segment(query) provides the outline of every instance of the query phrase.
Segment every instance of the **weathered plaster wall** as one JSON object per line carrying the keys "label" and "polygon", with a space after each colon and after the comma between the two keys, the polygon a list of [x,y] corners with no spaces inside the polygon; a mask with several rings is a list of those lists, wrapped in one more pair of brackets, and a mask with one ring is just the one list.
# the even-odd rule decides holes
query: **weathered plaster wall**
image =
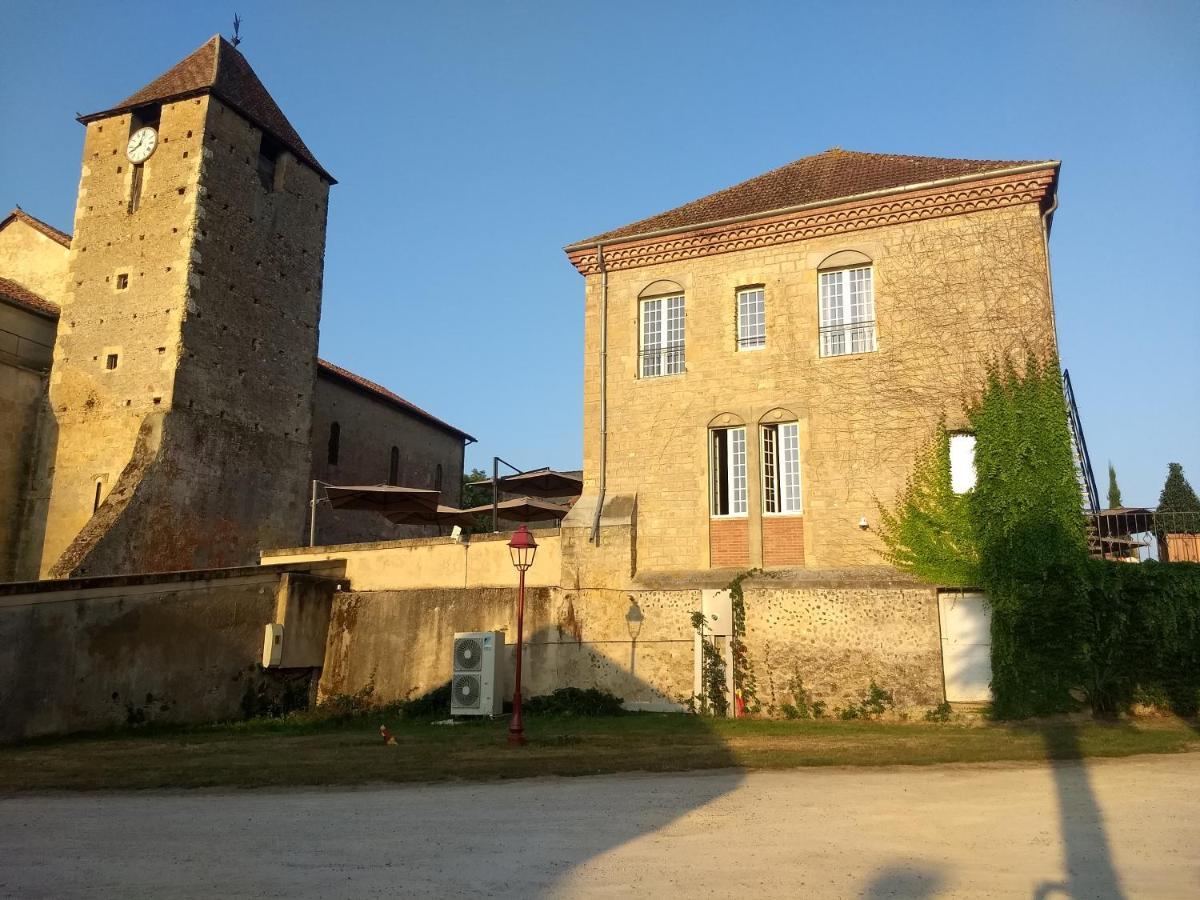
{"label": "weathered plaster wall", "polygon": [[13,280],[49,301],[57,303],[65,288],[68,248],[24,222],[14,218],[4,227],[0,229],[0,276]]}
{"label": "weathered plaster wall", "polygon": [[[732,557],[712,558],[712,546],[729,552],[728,542],[710,542],[708,428],[724,415],[747,424],[749,508],[739,568],[764,564],[758,424],[777,410],[799,422],[803,500],[803,565],[812,569],[878,564],[877,501],[890,502],[903,485],[915,452],[944,415],[951,427],[961,422],[963,401],[981,382],[987,360],[999,350],[1053,347],[1054,338],[1039,206],[1029,203],[768,246],[747,239],[746,249],[608,272],[607,371],[608,492],[638,496],[637,570],[705,570]],[[873,260],[878,351],[830,358],[819,356],[818,266],[831,254],[849,249]],[[638,378],[638,295],[659,279],[682,285],[686,299],[686,372],[673,376]],[[585,279],[584,493],[595,495],[599,474],[599,274]],[[736,342],[736,290],[749,285],[765,286],[766,347],[739,353]],[[863,515],[872,527],[858,528]]]}
{"label": "weathered plaster wall", "polygon": [[[813,700],[825,700],[830,710],[859,700],[873,681],[894,694],[898,708],[921,711],[941,702],[943,695],[936,597],[931,589],[884,588],[783,587],[746,589],[747,641],[763,705],[789,703],[797,674]],[[526,620],[525,692],[532,697],[567,685],[604,688],[622,697],[632,708],[676,708],[693,693],[695,650],[691,613],[701,607],[700,590],[570,590],[538,587],[527,592]],[[509,644],[515,639],[515,590],[490,588],[465,590],[352,591],[335,596],[320,692],[323,696],[354,693],[371,684],[378,702],[415,696],[444,683],[450,677],[452,637],[456,631],[504,630]]]}
{"label": "weathered plaster wall", "polygon": [[276,610],[280,571],[241,569],[187,575],[84,580],[0,586],[0,740],[118,726],[142,721],[204,722],[243,717],[243,702],[252,706],[262,695],[282,688],[284,676],[260,671],[263,635]]}
{"label": "weathered plaster wall", "polygon": [[[442,504],[458,506],[460,499],[464,447],[462,437],[452,434],[323,372],[317,377],[312,432],[312,478],[332,484],[380,484],[388,482],[392,446],[400,450],[396,483],[403,486],[442,490]],[[317,542],[327,544],[388,540],[437,534],[433,526],[393,525],[381,516],[370,512],[334,510],[326,504],[318,505]],[[339,451],[336,465],[329,460],[330,426],[336,421],[339,426]]]}
{"label": "weathered plaster wall", "polygon": [[[525,696],[544,694],[566,685],[605,687],[642,708],[676,708],[676,700],[691,693],[692,641],[687,612],[699,600],[681,592],[661,592],[637,596],[646,619],[635,649],[625,617],[631,605],[627,594],[601,591],[578,594],[551,588],[527,589],[525,617],[526,649],[522,668]],[[516,632],[516,589],[492,589],[352,592],[335,597],[325,664],[319,690],[321,696],[353,693],[372,683],[378,701],[417,696],[450,680],[454,632],[501,629],[507,633],[509,684],[511,690],[512,646]]]}
{"label": "weathered plaster wall", "polygon": [[48,490],[46,467],[53,454],[53,417],[49,415],[46,373],[11,364],[0,359],[0,453],[0,582],[36,577]]}
{"label": "weathered plaster wall", "polygon": [[[508,587],[517,583],[507,544],[511,534],[473,535],[469,541],[458,542],[449,537],[331,546],[289,548],[264,551],[260,557],[264,564],[335,560],[344,562],[346,576],[356,591],[405,590],[428,588]],[[561,567],[561,546],[558,534],[540,530],[537,535],[538,547],[534,565],[527,571],[526,582],[528,586],[558,586]]]}

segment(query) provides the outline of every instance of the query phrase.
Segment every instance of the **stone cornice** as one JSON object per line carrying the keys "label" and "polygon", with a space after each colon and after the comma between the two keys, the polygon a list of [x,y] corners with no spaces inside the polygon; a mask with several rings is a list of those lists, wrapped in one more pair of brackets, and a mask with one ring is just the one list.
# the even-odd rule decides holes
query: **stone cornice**
{"label": "stone cornice", "polygon": [[[943,187],[907,191],[865,201],[848,202],[771,217],[716,226],[649,239],[632,239],[604,245],[604,260],[608,271],[629,269],[754,248],[764,247],[880,227],[1029,203],[1044,203],[1055,182],[1056,169],[1049,165],[1044,169],[989,178]],[[568,250],[569,261],[585,276],[599,273],[595,246]]]}

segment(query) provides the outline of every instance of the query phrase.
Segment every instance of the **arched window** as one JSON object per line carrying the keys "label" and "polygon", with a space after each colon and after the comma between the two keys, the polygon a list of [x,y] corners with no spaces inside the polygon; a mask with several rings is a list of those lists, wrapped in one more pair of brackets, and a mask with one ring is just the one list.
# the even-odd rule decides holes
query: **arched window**
{"label": "arched window", "polygon": [[330,426],[328,443],[327,460],[328,464],[332,465],[336,465],[339,459],[340,445],[340,427],[339,423],[335,421]]}
{"label": "arched window", "polygon": [[684,373],[685,369],[685,299],[683,287],[674,282],[659,280],[648,286],[639,295],[639,333],[640,337],[639,360],[639,377],[645,378]]}
{"label": "arched window", "polygon": [[846,250],[828,256],[818,267],[819,296],[820,356],[825,357],[871,352],[877,350],[872,260],[858,251]]}
{"label": "arched window", "polygon": [[399,467],[400,456],[399,455],[399,449],[396,445],[391,448],[390,456],[388,482],[389,485],[398,485]]}
{"label": "arched window", "polygon": [[440,492],[443,487],[443,467],[440,463],[436,465],[435,476],[434,489]]}

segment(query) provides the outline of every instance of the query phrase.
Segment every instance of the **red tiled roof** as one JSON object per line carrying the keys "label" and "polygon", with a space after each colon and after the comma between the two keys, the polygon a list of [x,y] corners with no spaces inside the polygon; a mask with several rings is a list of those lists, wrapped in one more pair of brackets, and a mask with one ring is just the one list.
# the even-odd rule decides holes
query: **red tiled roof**
{"label": "red tiled roof", "polygon": [[80,117],[79,121],[85,123],[152,103],[161,103],[210,92],[289,148],[297,157],[334,184],[336,180],[320,165],[263,85],[242,54],[222,37],[217,34],[197,50],[159,77],[112,108]]}
{"label": "red tiled roof", "polygon": [[0,230],[11,221],[20,221],[63,246],[69,249],[71,242],[71,236],[30,215],[17,206],[0,223]]}
{"label": "red tiled roof", "polygon": [[[833,148],[822,153],[801,159],[739,184],[662,213],[572,244],[568,250],[597,242],[667,230],[683,230],[723,220],[769,213],[793,207],[839,200],[862,194],[904,188],[949,178],[974,176],[1021,166],[1043,164],[1038,161],[973,160],[867,153]],[[1044,165],[1058,165],[1052,161],[1045,161]]]}
{"label": "red tiled roof", "polygon": [[18,283],[9,279],[0,277],[0,297],[26,309],[49,318],[55,319],[59,318],[59,308],[55,303],[44,298]]}
{"label": "red tiled roof", "polygon": [[439,428],[457,435],[470,442],[477,440],[467,433],[443,421],[380,385],[323,359],[318,359],[318,375],[332,378],[351,385],[391,403],[403,411],[416,416]]}

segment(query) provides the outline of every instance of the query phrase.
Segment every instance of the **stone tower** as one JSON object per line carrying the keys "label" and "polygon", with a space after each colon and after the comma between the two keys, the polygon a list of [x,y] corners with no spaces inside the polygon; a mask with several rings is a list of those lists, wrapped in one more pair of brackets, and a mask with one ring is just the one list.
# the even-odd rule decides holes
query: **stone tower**
{"label": "stone tower", "polygon": [[71,252],[50,381],[50,402],[59,428],[42,562],[43,577],[180,569],[253,563],[262,546],[296,543],[305,522],[328,191],[334,180],[315,159],[238,50],[216,36],[169,71],[111,109],[81,117],[86,132]]}

